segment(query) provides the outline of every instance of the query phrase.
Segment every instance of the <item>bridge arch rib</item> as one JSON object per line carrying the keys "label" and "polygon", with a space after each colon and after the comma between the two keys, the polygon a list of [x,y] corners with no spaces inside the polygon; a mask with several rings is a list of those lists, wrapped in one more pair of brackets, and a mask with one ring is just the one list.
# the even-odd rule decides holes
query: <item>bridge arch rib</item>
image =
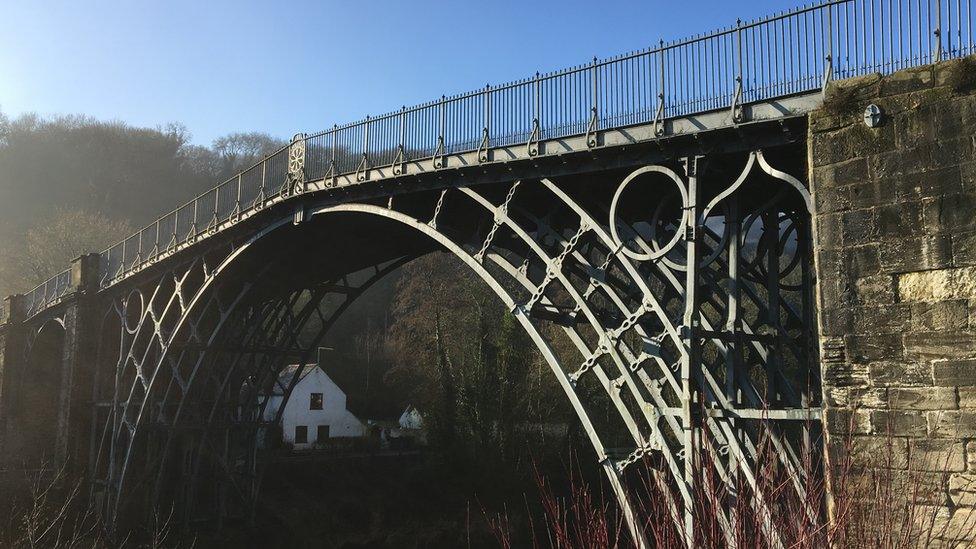
{"label": "bridge arch rib", "polygon": [[[663,464],[654,481],[668,497],[670,512],[693,543],[696,468],[711,468],[733,493],[741,475],[752,496],[749,505],[768,523],[770,511],[754,469],[761,451],[747,422],[770,423],[755,407],[776,407],[789,391],[764,387],[765,401],[748,376],[737,380],[729,373],[745,356],[776,372],[760,351],[801,338],[780,325],[789,310],[771,297],[782,290],[777,258],[787,252],[780,217],[749,210],[749,227],[759,223],[763,248],[741,233],[742,222],[714,204],[734,198],[745,179],[758,179],[747,172],[722,196],[718,186],[705,192],[697,184],[696,159],[690,159],[677,183],[684,195],[679,223],[657,220],[649,232],[646,221],[612,228],[600,221],[609,201],[590,201],[591,190],[577,184],[561,185],[547,179],[531,184],[517,181],[508,186],[463,187],[394,196],[388,200],[348,204],[305,203],[299,213],[279,218],[220,258],[213,269],[203,268],[203,282],[185,296],[178,281],[168,302],[178,302],[180,314],[170,330],[154,329],[158,347],[145,391],[131,391],[126,406],[140,409],[125,439],[124,462],[110,485],[116,491],[107,508],[114,519],[125,490],[140,484],[130,463],[141,452],[140,439],[160,425],[161,410],[174,409],[168,429],[183,421],[193,384],[211,378],[220,395],[233,380],[241,358],[222,371],[215,348],[239,305],[248,310],[248,339],[292,334],[306,325],[323,296],[306,280],[298,284],[281,279],[300,292],[284,293],[262,304],[252,298],[274,284],[261,284],[239,272],[247,250],[279,232],[293,235],[325,218],[339,223],[365,217],[386,220],[436,244],[459,258],[492,289],[525,330],[551,368],[577,414],[616,493],[635,537],[642,540],[644,526],[631,508],[624,482],[627,467],[648,455],[658,456]],[[576,389],[591,377],[620,416],[618,430],[629,434],[632,450],[620,456],[609,448],[587,406]],[[756,301],[773,301],[765,311],[776,345],[761,344],[738,314],[738,296],[717,297],[712,277],[722,271]],[[783,467],[797,476],[796,490],[802,495],[804,488],[798,454],[785,429],[773,428],[771,438]],[[755,245],[749,272],[765,262],[764,291],[756,293],[753,281],[738,278],[741,246]],[[578,356],[574,365],[556,354],[542,324],[551,324],[567,337]],[[624,249],[659,247],[655,229],[672,231],[660,260],[641,262]],[[715,519],[729,543],[734,543],[731,516],[721,512]],[[800,201],[776,198],[777,209],[805,210],[802,184]],[[774,411],[772,415],[783,420],[810,416],[809,410]],[[189,354],[172,343],[186,337],[203,345]],[[319,278],[332,281],[353,271],[353,262]],[[722,235],[706,215],[722,210]],[[405,261],[428,248],[389,258],[385,261]],[[265,361],[269,379],[283,365]],[[166,456],[175,436],[171,430],[161,448]],[[691,409],[694,404],[720,409],[709,413]],[[214,423],[215,400],[203,425]],[[770,543],[779,545],[777,534],[766,528]],[[305,304],[297,316],[291,312],[300,298]],[[698,450],[710,460],[706,465],[695,460]],[[703,214],[701,198],[714,198]],[[746,350],[730,343],[747,338]],[[683,268],[673,260],[680,255],[688,259]],[[742,407],[728,396],[749,401]],[[750,154],[746,172],[756,157]],[[172,374],[186,370],[188,378]]]}

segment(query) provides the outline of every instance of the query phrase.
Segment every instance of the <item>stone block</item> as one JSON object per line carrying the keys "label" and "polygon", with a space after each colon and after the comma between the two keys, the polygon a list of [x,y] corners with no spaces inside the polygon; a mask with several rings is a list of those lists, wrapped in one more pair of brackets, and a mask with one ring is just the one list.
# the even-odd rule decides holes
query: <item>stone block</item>
{"label": "stone block", "polygon": [[877,334],[902,332],[911,325],[911,309],[909,304],[862,305],[854,308],[854,334]]}
{"label": "stone block", "polygon": [[955,266],[971,266],[976,265],[976,231],[956,233],[952,235],[952,251],[953,261]]}
{"label": "stone block", "polygon": [[935,76],[930,66],[921,67],[898,71],[881,78],[878,84],[878,93],[879,97],[883,97],[906,94],[912,92],[933,87],[936,81]]}
{"label": "stone block", "polygon": [[928,235],[918,236],[920,237],[888,240],[879,249],[879,261],[884,272],[898,273],[945,268],[951,266],[951,243],[947,234]]}
{"label": "stone block", "polygon": [[971,133],[976,124],[976,101],[973,96],[969,95],[949,101],[941,102],[933,106],[931,115],[933,128],[938,136],[963,136]]}
{"label": "stone block", "polygon": [[880,273],[880,266],[878,244],[871,243],[865,245],[852,247],[848,251],[849,256],[848,261],[849,271],[855,278],[861,278],[876,275]]}
{"label": "stone block", "polygon": [[957,390],[959,398],[959,405],[960,409],[976,409],[976,387],[970,386],[966,387],[958,387]]}
{"label": "stone block", "polygon": [[871,362],[868,366],[868,373],[870,384],[877,387],[909,387],[932,386],[931,370],[929,364],[894,361]]}
{"label": "stone block", "polygon": [[943,301],[967,299],[976,299],[976,267],[963,267],[916,272],[902,273],[897,276],[897,290],[899,301]]}
{"label": "stone block", "polygon": [[971,386],[976,385],[976,359],[941,359],[932,362],[932,375],[934,384],[940,386]]}
{"label": "stone block", "polygon": [[820,260],[824,264],[821,268],[831,269],[832,268],[839,268],[840,255],[835,252],[836,257],[832,257],[828,255],[831,252],[843,247],[843,232],[841,220],[843,213],[838,212],[819,215],[814,218],[814,223],[818,253]]}
{"label": "stone block", "polygon": [[976,505],[976,475],[964,473],[950,474],[949,481],[949,496],[955,506],[972,506]]}
{"label": "stone block", "polygon": [[872,208],[854,210],[841,213],[841,217],[843,241],[844,246],[855,246],[861,244],[865,244],[876,240],[875,219],[875,210]]}
{"label": "stone block", "polygon": [[820,332],[822,336],[834,336],[847,334],[852,332],[853,328],[853,311],[848,307],[839,307],[827,310],[821,310],[820,317]]}
{"label": "stone block", "polygon": [[976,541],[976,509],[969,507],[957,507],[953,511],[951,516],[945,528],[939,532],[938,537],[942,539],[954,541],[952,547],[972,547]]}
{"label": "stone block", "polygon": [[[955,300],[931,302],[927,301],[911,303],[911,324],[914,331],[965,330],[969,324],[969,316],[968,301],[960,299]],[[901,294],[902,285],[899,285],[899,294]]]}
{"label": "stone block", "polygon": [[885,176],[892,186],[897,197],[902,200],[918,200],[929,197],[940,197],[961,192],[961,172],[959,166],[947,166],[923,172],[911,172],[894,176]]}
{"label": "stone block", "polygon": [[965,358],[976,356],[976,335],[971,332],[951,331],[939,331],[935,332],[925,332],[909,333],[904,335],[904,349],[906,358],[910,360],[934,360],[954,358]]}
{"label": "stone block", "polygon": [[[873,304],[883,304],[894,303],[896,294],[895,287],[895,280],[892,276],[885,274],[859,278],[855,280],[853,296],[858,303]],[[849,306],[849,301],[844,303]]]}
{"label": "stone block", "polygon": [[834,187],[817,183],[814,189],[813,195],[814,205],[816,215],[845,211],[851,209],[853,203],[852,192],[852,186]]}
{"label": "stone block", "polygon": [[958,408],[956,392],[954,387],[914,387],[912,388],[889,388],[888,393],[888,404],[891,410],[950,410]]}
{"label": "stone block", "polygon": [[925,412],[928,425],[928,431],[931,436],[943,438],[972,438],[976,437],[976,411],[966,410],[947,410],[945,411],[933,411]]}
{"label": "stone block", "polygon": [[[881,180],[919,173],[930,168],[931,158],[931,144],[922,144],[918,146],[885,152],[869,157],[869,164],[872,177]],[[925,174],[925,178],[928,178],[929,174]]]}
{"label": "stone block", "polygon": [[921,437],[926,435],[928,427],[926,416],[920,411],[875,410],[870,412],[872,433],[877,435],[898,437],[900,436]]}
{"label": "stone block", "polygon": [[875,207],[874,230],[874,236],[879,239],[914,237],[922,233],[924,228],[922,216],[922,204],[917,201],[909,201]]}
{"label": "stone block", "polygon": [[969,193],[956,193],[942,197],[939,201],[939,219],[942,229],[953,232],[962,231],[971,231],[976,230],[976,195]]}
{"label": "stone block", "polygon": [[904,348],[901,334],[873,334],[871,335],[847,335],[845,339],[848,356],[851,362],[861,364],[892,359],[900,359],[904,354]]}
{"label": "stone block", "polygon": [[871,420],[870,415],[867,411],[859,410],[828,408],[824,413],[824,417],[826,428],[828,433],[845,436],[848,435],[861,435],[871,433]]}
{"label": "stone block", "polygon": [[846,387],[865,387],[868,383],[868,368],[867,364],[854,364],[846,362],[833,362],[824,364],[822,375],[825,386],[837,388]]}
{"label": "stone block", "polygon": [[910,462],[910,468],[914,470],[937,472],[961,472],[966,471],[968,466],[964,441],[948,439],[916,438],[909,440]]}
{"label": "stone block", "polygon": [[875,467],[899,469],[907,469],[909,461],[909,439],[902,437],[896,437],[866,435],[851,437],[850,441],[829,445],[831,463],[841,466],[849,460],[848,467],[853,468]]}
{"label": "stone block", "polygon": [[896,145],[902,149],[910,149],[922,143],[931,143],[938,138],[934,113],[937,109],[935,105],[927,104],[910,111],[898,113],[894,118],[893,123],[896,129]]}
{"label": "stone block", "polygon": [[843,408],[860,408],[858,409],[882,408],[886,406],[888,401],[887,389],[881,388],[842,386],[829,386],[824,388],[825,398],[828,406]]}

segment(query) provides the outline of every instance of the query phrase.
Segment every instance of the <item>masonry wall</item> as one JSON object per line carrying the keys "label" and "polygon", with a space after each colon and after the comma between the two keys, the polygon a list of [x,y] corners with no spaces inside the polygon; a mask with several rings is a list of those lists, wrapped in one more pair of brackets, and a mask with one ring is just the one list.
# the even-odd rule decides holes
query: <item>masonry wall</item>
{"label": "masonry wall", "polygon": [[[927,516],[936,516],[936,533],[947,539],[967,537],[976,526],[976,245],[976,61],[969,58],[880,77],[872,76],[838,83],[829,89],[824,108],[810,116],[810,170],[815,203],[815,230],[821,354],[829,450],[836,466],[852,438],[857,463],[870,461],[889,470],[893,486],[916,486]],[[870,128],[864,121],[864,109],[873,102],[883,110],[881,126]]]}

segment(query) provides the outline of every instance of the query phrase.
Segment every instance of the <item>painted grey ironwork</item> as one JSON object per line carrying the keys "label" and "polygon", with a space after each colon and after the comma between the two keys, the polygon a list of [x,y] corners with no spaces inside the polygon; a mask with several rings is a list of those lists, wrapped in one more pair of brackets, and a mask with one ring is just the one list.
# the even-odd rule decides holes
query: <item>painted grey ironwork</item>
{"label": "painted grey ironwork", "polygon": [[[693,547],[698,494],[715,495],[695,488],[705,469],[712,470],[731,493],[748,490],[770,546],[782,546],[781,534],[772,529],[770,493],[756,473],[762,460],[773,460],[788,474],[786,487],[802,502],[808,485],[803,460],[814,437],[807,431],[821,414],[816,388],[803,382],[810,369],[812,334],[809,261],[809,193],[800,180],[772,166],[761,149],[745,155],[742,170],[729,182],[706,178],[713,190],[706,204],[699,182],[701,157],[684,158],[682,165],[641,166],[612,186],[606,202],[582,202],[556,180],[516,181],[493,188],[455,187],[416,193],[409,209],[353,202],[307,207],[303,223],[316,216],[355,215],[388,219],[435,241],[466,264],[488,284],[535,343],[573,407],[622,506],[636,540],[642,540],[642,529],[623,479],[629,468],[645,458],[660,459],[661,469],[652,472],[688,542]],[[95,377],[112,380],[96,399],[100,428],[92,449],[100,510],[110,525],[127,510],[133,488],[154,477],[154,498],[172,491],[164,460],[193,437],[187,491],[201,491],[200,463],[216,463],[236,493],[253,504],[261,459],[251,452],[262,424],[267,386],[294,355],[305,365],[338,313],[321,310],[324,296],[333,291],[350,303],[366,286],[332,281],[306,288],[268,282],[280,295],[253,294],[275,261],[263,261],[264,271],[243,278],[230,276],[239,258],[268,235],[296,221],[287,214],[267,223],[260,232],[229,241],[187,262],[171,261],[170,269],[114,298],[111,312],[120,340],[105,342],[108,355],[95,361],[106,371]],[[650,233],[619,217],[619,196],[648,178],[662,178],[673,190],[674,221],[660,217],[669,204],[664,198],[649,219]],[[711,509],[730,546],[735,546],[732,512],[716,500]],[[605,414],[612,409],[619,422],[617,435],[595,421],[595,413]],[[367,284],[411,258],[395,258],[376,266]],[[563,334],[576,356],[557,355],[553,336]],[[764,181],[776,184],[771,193],[743,193],[744,186]],[[457,230],[477,216],[481,231]],[[621,451],[610,440],[623,435],[631,442]],[[585,386],[602,394],[607,404],[595,402]],[[799,370],[799,376],[786,376],[784,364]],[[531,196],[545,196],[543,212]],[[762,436],[750,424],[770,426]],[[824,519],[811,510],[810,522]],[[236,440],[219,445],[222,436]]]}
{"label": "painted grey ironwork", "polygon": [[[539,152],[539,142],[584,135],[588,146],[597,146],[597,133],[617,128],[653,123],[657,135],[663,135],[665,120],[728,108],[734,121],[743,121],[743,105],[820,90],[831,80],[878,72],[888,72],[973,53],[972,0],[847,0],[817,4],[678,41],[659,43],[656,47],[471,92],[458,94],[298,138],[304,142],[304,181],[322,180],[333,185],[339,176],[352,175],[355,182],[400,175],[406,162],[431,159],[433,169],[444,167],[443,157],[476,151],[478,160],[488,162],[490,149],[523,145],[532,157]],[[293,142],[246,170],[153,223],[138,234],[102,252],[104,287],[180,246],[193,243],[290,193],[289,153],[297,145]],[[30,291],[31,315],[51,302],[50,280]],[[392,167],[390,172],[377,172],[380,167]]]}

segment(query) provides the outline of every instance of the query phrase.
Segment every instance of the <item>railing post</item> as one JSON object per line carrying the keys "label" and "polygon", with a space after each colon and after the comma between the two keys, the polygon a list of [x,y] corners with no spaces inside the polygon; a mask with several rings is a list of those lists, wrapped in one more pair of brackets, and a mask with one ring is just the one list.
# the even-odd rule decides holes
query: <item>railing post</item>
{"label": "railing post", "polygon": [[[255,204],[258,208],[263,207],[267,196],[266,191],[267,164],[268,158],[266,155],[262,163],[262,171],[260,191]],[[194,225],[197,221],[197,217],[196,206],[194,209]]]}
{"label": "railing post", "polygon": [[527,152],[529,156],[535,156],[539,153],[538,143],[541,138],[541,126],[540,121],[541,103],[540,74],[537,70],[533,82],[533,113],[532,128],[527,145]]}
{"label": "railing post", "polygon": [[361,162],[357,168],[356,173],[356,180],[359,182],[365,182],[368,178],[369,139],[369,133],[371,117],[367,115],[365,119]]}
{"label": "railing post", "polygon": [[664,123],[665,105],[666,94],[665,93],[665,70],[666,72],[665,61],[666,51],[664,47],[664,40],[660,38],[658,51],[659,63],[659,79],[658,83],[659,87],[658,100],[658,104],[654,120],[654,134],[659,137],[665,133]]}
{"label": "railing post", "polygon": [[442,95],[439,105],[439,132],[436,146],[433,155],[433,163],[435,170],[444,167],[445,142],[446,120],[446,111],[445,106],[446,96]]}
{"label": "railing post", "polygon": [[597,132],[599,128],[598,102],[599,98],[598,93],[598,76],[597,72],[598,66],[598,59],[594,56],[590,70],[591,74],[591,114],[585,137],[588,148],[596,147],[598,143],[597,136]]}
{"label": "railing post", "polygon": [[490,97],[491,87],[489,83],[483,91],[484,101],[484,115],[483,136],[477,152],[478,162],[487,162],[489,159],[490,137],[490,126],[491,106]]}
{"label": "railing post", "polygon": [[403,168],[405,161],[405,157],[406,121],[406,108],[404,104],[401,108],[399,119],[399,141],[397,149],[397,153],[393,161],[393,171],[394,175],[399,175],[403,173]]}
{"label": "railing post", "polygon": [[827,41],[825,47],[825,67],[822,79],[822,86],[821,93],[826,94],[827,85],[833,78],[833,28],[832,5],[828,3],[826,13],[826,33]]}
{"label": "railing post", "polygon": [[331,135],[331,154],[330,165],[331,183],[333,187],[336,183],[337,175],[337,138],[338,128],[337,124],[334,124]]}
{"label": "railing post", "polygon": [[942,22],[941,3],[942,0],[935,0],[935,19],[933,32],[935,40],[935,46],[933,54],[934,62],[938,62],[942,60],[942,54],[943,50],[942,41],[942,31],[941,26]]}
{"label": "railing post", "polygon": [[736,25],[736,67],[735,90],[731,107],[732,118],[734,122],[741,122],[743,118],[743,113],[740,105],[743,93],[743,62],[742,39],[742,20],[738,19]]}
{"label": "railing post", "polygon": [[235,205],[235,214],[240,215],[242,211],[241,205],[242,193],[242,173],[239,172],[237,180],[237,189]]}

